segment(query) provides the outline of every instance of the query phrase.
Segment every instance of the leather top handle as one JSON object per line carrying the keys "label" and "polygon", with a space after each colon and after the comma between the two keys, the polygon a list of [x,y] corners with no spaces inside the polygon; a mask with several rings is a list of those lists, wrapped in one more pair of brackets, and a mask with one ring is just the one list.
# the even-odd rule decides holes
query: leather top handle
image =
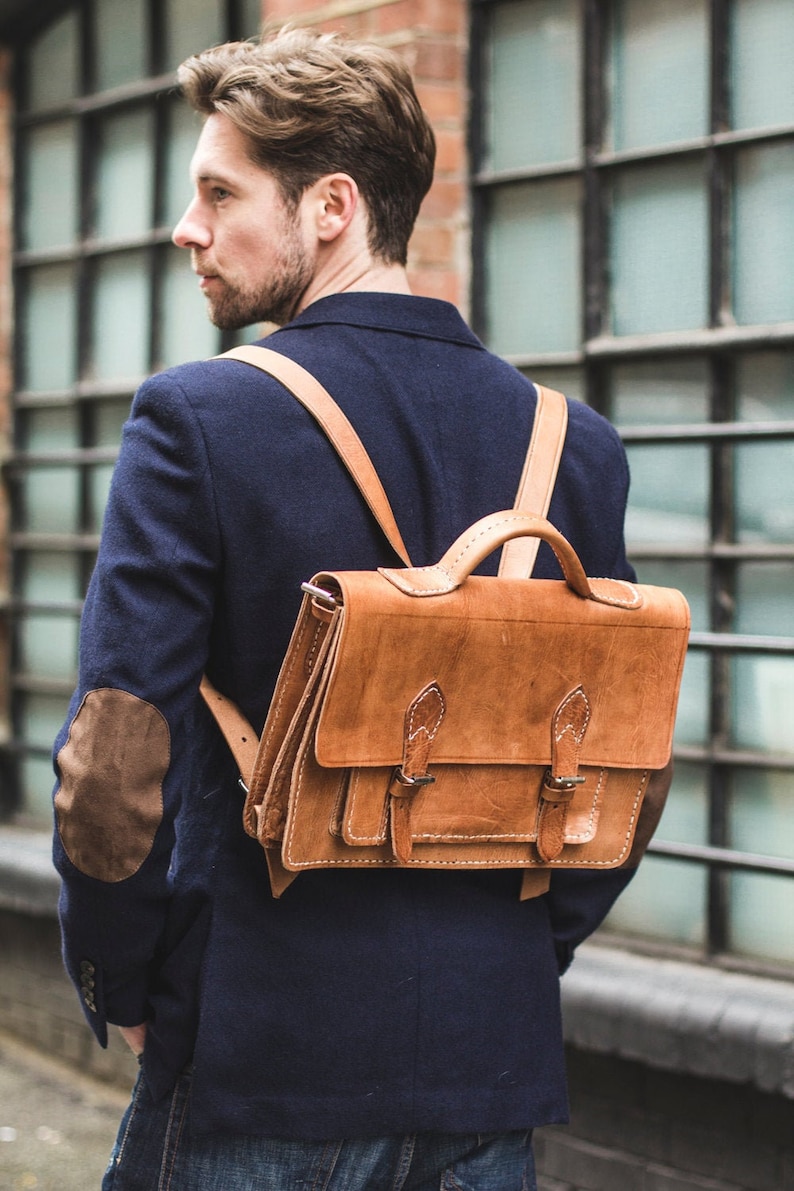
{"label": "leather top handle", "polygon": [[566,582],[571,589],[582,598],[629,608],[641,607],[642,595],[634,585],[622,580],[588,578],[574,549],[564,536],[546,519],[522,513],[515,509],[491,514],[474,523],[453,543],[437,564],[431,566],[403,569],[378,568],[380,573],[407,595],[421,597],[448,594],[456,590],[482,561],[497,548],[512,538],[529,536],[547,542],[552,548],[560,564]]}

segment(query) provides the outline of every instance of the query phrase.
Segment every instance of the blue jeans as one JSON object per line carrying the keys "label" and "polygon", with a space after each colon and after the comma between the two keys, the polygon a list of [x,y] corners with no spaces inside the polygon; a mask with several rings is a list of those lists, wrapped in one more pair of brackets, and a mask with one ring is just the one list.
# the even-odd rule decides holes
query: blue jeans
{"label": "blue jeans", "polygon": [[536,1191],[530,1132],[477,1135],[431,1133],[347,1141],[304,1142],[245,1135],[213,1134],[195,1135],[185,1128],[190,1088],[190,1073],[182,1075],[171,1095],[154,1104],[140,1075],[122,1122],[101,1191]]}

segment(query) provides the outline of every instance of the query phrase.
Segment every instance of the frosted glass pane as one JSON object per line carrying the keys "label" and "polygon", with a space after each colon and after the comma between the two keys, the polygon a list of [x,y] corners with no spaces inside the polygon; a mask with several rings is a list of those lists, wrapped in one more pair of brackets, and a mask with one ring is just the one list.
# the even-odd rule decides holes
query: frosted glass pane
{"label": "frosted glass pane", "polygon": [[612,141],[617,150],[654,145],[702,136],[709,132],[709,89],[710,59],[708,25],[708,4],[703,0],[620,0],[616,3],[612,51]]}
{"label": "frosted glass pane", "polygon": [[[52,821],[52,791],[54,780],[52,765],[48,757],[38,757],[28,756],[22,758],[19,766],[22,795],[26,819],[29,815],[34,822],[40,822],[43,828],[50,828]],[[64,710],[65,717],[67,706]]]}
{"label": "frosted glass pane", "polygon": [[629,551],[633,544],[648,546],[680,545],[705,546],[709,540],[709,461],[707,448],[699,445],[686,446],[670,445],[628,446],[627,451],[631,476],[631,483],[626,521],[626,535]]}
{"label": "frosted glass pane", "polygon": [[735,656],[731,661],[733,677],[732,737],[735,747],[754,751],[794,755],[794,733],[792,729],[792,708],[794,704],[794,657],[757,655]]}
{"label": "frosted glass pane", "polygon": [[175,249],[168,252],[162,278],[162,296],[160,320],[162,352],[161,366],[166,367],[192,359],[203,358],[219,350],[219,333],[208,319],[206,302],[198,287],[196,278],[189,266],[189,256],[184,250]]}
{"label": "frosted glass pane", "polygon": [[165,69],[175,69],[184,58],[225,40],[222,6],[222,0],[165,0]]}
{"label": "frosted glass pane", "polygon": [[733,126],[739,128],[766,126],[794,122],[794,72],[791,65],[794,60],[794,7],[790,0],[732,0],[731,81]]}
{"label": "frosted glass pane", "polygon": [[123,379],[135,382],[148,372],[149,285],[146,256],[140,252],[102,258],[97,267],[94,290],[94,332],[93,339],[94,361],[93,376],[102,379]]}
{"label": "frosted glass pane", "polygon": [[28,107],[33,111],[74,98],[78,93],[78,51],[79,39],[78,14],[74,10],[55,22],[33,42],[29,54],[26,78],[28,89]]}
{"label": "frosted glass pane", "polygon": [[254,36],[260,31],[263,19],[263,0],[242,0],[241,5],[241,35],[245,38]]}
{"label": "frosted glass pane", "polygon": [[566,397],[582,402],[585,400],[584,377],[581,369],[577,368],[557,367],[534,367],[528,370],[524,370],[528,378],[535,383],[549,387],[564,393]]}
{"label": "frosted glass pane", "polygon": [[675,587],[681,590],[689,603],[693,630],[706,631],[710,628],[709,609],[709,572],[706,563],[674,560],[650,560],[646,558],[634,559],[639,581],[646,584]]}
{"label": "frosted glass pane", "polygon": [[148,34],[147,5],[144,0],[101,0],[96,10],[97,75],[96,86],[98,90],[108,89],[144,77],[148,74],[147,54]]}
{"label": "frosted glass pane", "polygon": [[25,614],[17,621],[17,640],[20,669],[27,675],[45,678],[71,680],[76,672],[79,629],[77,618],[42,614]]}
{"label": "frosted glass pane", "polygon": [[25,275],[25,287],[20,319],[22,387],[32,390],[64,389],[76,381],[76,342],[77,296],[72,266],[67,265],[41,267],[30,270]]}
{"label": "frosted glass pane", "polygon": [[169,112],[169,124],[165,155],[163,197],[164,208],[159,222],[172,228],[179,221],[191,198],[192,189],[189,171],[190,162],[201,130],[201,118],[183,100],[172,102]]}
{"label": "frosted glass pane", "polygon": [[791,878],[735,873],[730,876],[730,896],[731,918],[729,937],[729,948],[731,952],[775,962],[794,961],[794,882]]}
{"label": "frosted glass pane", "polygon": [[23,426],[24,443],[27,450],[34,452],[56,451],[79,446],[79,437],[76,410],[67,408],[31,410],[25,412]]}
{"label": "frosted glass pane", "polygon": [[737,416],[740,420],[751,421],[794,419],[794,353],[768,351],[750,353],[741,357],[737,363]]}
{"label": "frosted glass pane", "polygon": [[580,188],[577,180],[567,180],[510,186],[495,190],[491,195],[491,212],[485,249],[489,347],[500,354],[577,350],[581,340],[581,271]]}
{"label": "frosted glass pane", "polygon": [[[794,858],[794,785],[791,772],[770,770],[762,771],[740,770],[735,773],[729,819],[731,844],[741,849],[777,857]],[[773,959],[794,959],[794,884],[791,880],[743,873],[731,875],[730,881],[732,950]]]}
{"label": "frosted glass pane", "polygon": [[76,129],[72,121],[60,121],[29,131],[23,141],[26,181],[24,201],[21,205],[21,247],[28,249],[42,249],[69,245],[78,233],[78,166]]}
{"label": "frosted glass pane", "polygon": [[[67,696],[37,695],[26,695],[19,703],[23,737],[29,745],[51,751],[53,741],[58,733],[67,715],[69,701]],[[50,789],[54,781],[54,776],[50,767]]]}
{"label": "frosted glass pane", "polygon": [[130,412],[131,399],[124,398],[120,399],[97,402],[93,408],[94,428],[94,442],[97,447],[116,447],[120,443],[122,428]]}
{"label": "frosted glass pane", "polygon": [[614,186],[612,224],[612,287],[611,302],[614,333],[618,335],[691,329],[706,326],[708,313],[708,205],[703,169],[699,164],[681,163],[625,170],[618,175]]}
{"label": "frosted glass pane", "polygon": [[81,598],[79,565],[77,556],[69,553],[37,551],[26,555],[21,577],[21,594],[25,600],[35,602],[75,601]]}
{"label": "frosted glass pane", "polygon": [[21,528],[32,532],[47,533],[77,533],[79,528],[79,476],[75,467],[36,467],[27,472],[21,482]]}
{"label": "frosted glass pane", "polygon": [[[607,929],[693,945],[703,944],[706,933],[706,871],[701,866],[648,856],[643,861],[636,876],[606,920]],[[678,763],[673,783],[656,837],[665,841],[704,844],[707,840],[708,807],[704,772],[697,766]]]}
{"label": "frosted glass pane", "polygon": [[738,445],[735,449],[735,510],[738,540],[748,542],[764,541],[786,543],[794,542],[794,441],[776,442]]}
{"label": "frosted glass pane", "polygon": [[152,216],[153,173],[153,115],[147,110],[122,113],[107,117],[100,125],[95,226],[98,237],[125,238],[141,235],[150,229]]}
{"label": "frosted glass pane", "polygon": [[485,166],[497,170],[576,159],[581,156],[581,23],[578,0],[525,0],[519,3],[494,5],[489,48],[485,103]]}
{"label": "frosted glass pane", "polygon": [[735,628],[737,632],[749,634],[794,636],[794,562],[759,562],[740,564],[737,573],[736,606]]}
{"label": "frosted glass pane", "polygon": [[794,259],[794,144],[760,146],[737,153],[734,207],[735,236],[734,261],[734,311],[738,323],[761,323],[794,320],[794,270],[780,265]]}
{"label": "frosted glass pane", "polygon": [[707,655],[700,651],[690,650],[687,655],[680,691],[675,728],[674,739],[676,745],[705,746],[709,742],[710,732],[709,722],[710,700],[710,661]]}
{"label": "frosted glass pane", "polygon": [[699,359],[670,360],[661,359],[650,363],[633,363],[614,366],[612,373],[610,419],[620,427],[709,422],[709,375],[706,361]]}

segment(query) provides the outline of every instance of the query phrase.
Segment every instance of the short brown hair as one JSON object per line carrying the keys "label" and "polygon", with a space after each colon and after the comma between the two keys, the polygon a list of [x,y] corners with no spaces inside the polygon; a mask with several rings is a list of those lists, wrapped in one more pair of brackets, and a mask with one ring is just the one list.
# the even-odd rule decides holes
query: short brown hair
{"label": "short brown hair", "polygon": [[417,98],[408,67],[395,53],[376,45],[298,29],[284,29],[259,41],[226,43],[189,58],[179,68],[178,79],[186,99],[198,111],[207,115],[217,112],[226,116],[248,137],[253,162],[272,173],[286,202],[295,207],[306,189],[324,175],[340,171],[353,177],[367,206],[369,245],[372,255],[389,263],[405,264],[408,241],[422,201],[432,182],[436,139]]}

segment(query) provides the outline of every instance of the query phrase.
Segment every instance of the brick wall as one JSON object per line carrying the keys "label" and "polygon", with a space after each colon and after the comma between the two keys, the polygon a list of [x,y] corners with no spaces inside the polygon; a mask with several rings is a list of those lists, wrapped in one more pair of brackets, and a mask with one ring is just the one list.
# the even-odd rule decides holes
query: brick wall
{"label": "brick wall", "polygon": [[467,60],[468,7],[464,0],[335,0],[321,5],[309,0],[267,0],[268,23],[287,21],[380,42],[404,56],[414,75],[420,100],[437,136],[437,163],[434,183],[422,207],[409,250],[409,276],[415,293],[452,302],[466,315],[468,308],[470,245],[466,143],[468,112]]}

